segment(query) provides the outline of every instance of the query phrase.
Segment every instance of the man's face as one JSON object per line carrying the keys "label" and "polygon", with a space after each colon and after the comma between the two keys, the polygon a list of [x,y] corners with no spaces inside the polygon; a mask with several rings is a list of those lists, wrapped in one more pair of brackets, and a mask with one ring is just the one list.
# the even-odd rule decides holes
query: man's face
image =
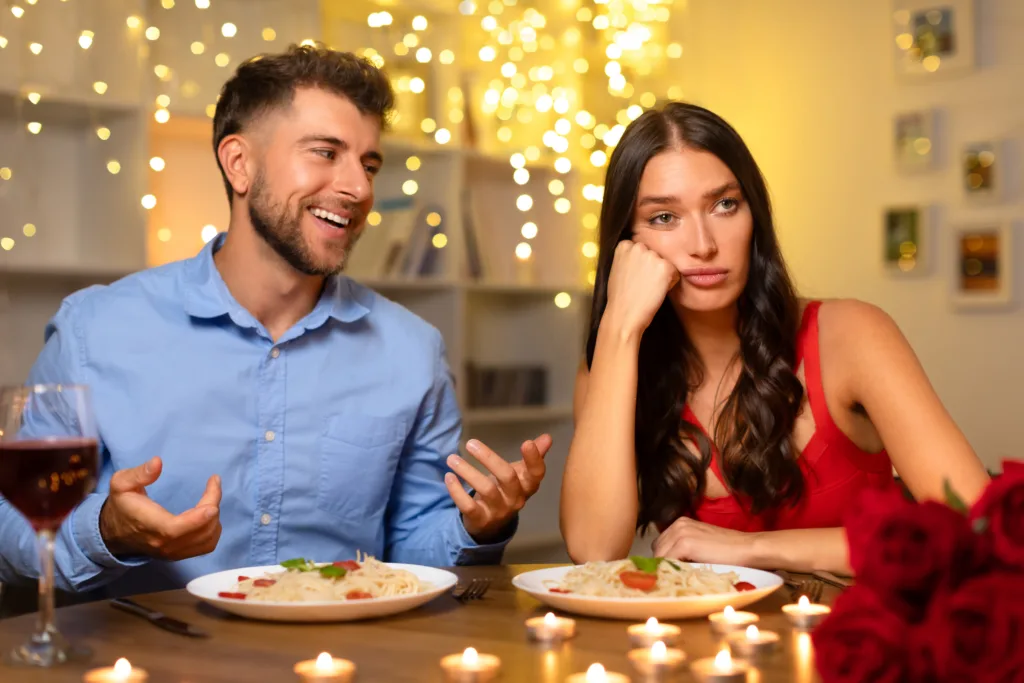
{"label": "man's face", "polygon": [[307,275],[326,276],[342,271],[352,248],[365,227],[365,220],[373,205],[373,180],[382,163],[380,148],[380,124],[376,117],[362,114],[348,98],[321,89],[303,88],[297,90],[290,107],[271,114],[255,128],[262,140],[258,146],[257,170],[247,196],[249,216],[256,231],[290,266]]}

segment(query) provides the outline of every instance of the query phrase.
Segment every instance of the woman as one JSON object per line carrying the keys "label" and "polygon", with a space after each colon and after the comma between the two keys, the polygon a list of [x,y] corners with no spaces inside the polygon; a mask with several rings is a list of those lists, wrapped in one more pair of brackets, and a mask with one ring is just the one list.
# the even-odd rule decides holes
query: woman
{"label": "woman", "polygon": [[854,300],[800,301],[795,293],[776,240],[767,189],[756,163],[738,134],[718,116],[697,106],[672,102],[659,111],[648,111],[628,126],[609,163],[601,220],[600,251],[586,363],[578,375],[574,408],[576,423],[562,488],[561,528],[574,561],[618,559],[628,554],[636,531],[653,524],[661,531],[652,548],[657,556],[776,569],[850,571],[841,518],[863,488],[894,486],[893,464],[916,499],[942,498],[944,479],[952,480],[964,499],[974,500],[989,480],[983,466],[938,399],[908,343],[892,320],[877,307]]}

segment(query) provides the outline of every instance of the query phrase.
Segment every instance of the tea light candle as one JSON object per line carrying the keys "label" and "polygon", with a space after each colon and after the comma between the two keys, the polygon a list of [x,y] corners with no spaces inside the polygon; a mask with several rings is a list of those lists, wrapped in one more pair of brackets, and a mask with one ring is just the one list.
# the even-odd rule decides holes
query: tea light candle
{"label": "tea light candle", "polygon": [[619,673],[606,671],[604,667],[599,663],[592,663],[585,673],[572,674],[567,678],[565,683],[630,683],[630,679],[626,676]]}
{"label": "tea light candle", "polygon": [[87,671],[83,678],[84,683],[140,683],[148,680],[148,674],[144,669],[134,668],[126,658],[119,658],[112,667],[97,668]]}
{"label": "tea light candle", "polygon": [[797,604],[787,604],[781,608],[795,629],[808,630],[815,628],[831,611],[831,608],[826,605],[820,604],[811,604],[807,596],[801,596]]}
{"label": "tea light candle", "polygon": [[550,612],[543,617],[532,617],[525,622],[529,637],[533,640],[546,643],[559,642],[574,637],[576,630],[576,623],[573,619],[557,616]]}
{"label": "tea light candle", "polygon": [[648,649],[634,649],[629,652],[628,656],[634,667],[639,673],[644,675],[652,683],[663,680],[667,677],[672,675],[681,667],[686,657],[682,650],[667,647],[663,642],[657,641]]}
{"label": "tea light candle", "polygon": [[441,666],[449,683],[484,683],[495,679],[500,669],[500,659],[495,655],[480,653],[470,646],[463,653],[448,655],[441,660]]}
{"label": "tea light candle", "polygon": [[746,627],[759,621],[759,615],[749,612],[741,611],[737,612],[730,606],[726,606],[722,612],[710,614],[708,618],[713,631],[719,635],[725,635],[736,631],[745,629]]}
{"label": "tea light candle", "polygon": [[672,646],[678,641],[681,631],[680,627],[670,624],[660,624],[656,618],[650,617],[645,624],[636,624],[629,626],[627,630],[632,648],[650,648],[656,642],[660,641],[668,646]]}
{"label": "tea light candle", "polygon": [[733,633],[726,637],[731,651],[742,657],[751,658],[769,654],[777,648],[780,640],[778,633],[770,631],[760,631],[755,625],[751,625],[742,633]]}
{"label": "tea light candle", "polygon": [[691,666],[691,670],[697,679],[703,683],[741,683],[745,681],[751,668],[749,664],[741,660],[733,660],[728,649],[722,649],[715,657],[711,657],[695,660]]}
{"label": "tea light candle", "polygon": [[294,671],[303,683],[348,683],[352,680],[355,670],[355,665],[348,660],[332,657],[328,652],[323,652],[314,660],[305,660],[298,663],[294,666]]}

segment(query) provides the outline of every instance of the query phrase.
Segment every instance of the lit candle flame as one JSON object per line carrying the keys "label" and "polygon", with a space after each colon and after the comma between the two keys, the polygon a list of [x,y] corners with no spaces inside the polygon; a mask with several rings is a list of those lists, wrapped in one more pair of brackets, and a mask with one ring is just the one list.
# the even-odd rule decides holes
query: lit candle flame
{"label": "lit candle flame", "polygon": [[721,649],[715,657],[714,664],[715,668],[720,671],[727,671],[731,669],[732,665],[732,659],[728,649]]}
{"label": "lit candle flame", "polygon": [[315,667],[318,672],[327,672],[331,670],[333,666],[333,658],[328,652],[321,652],[316,660]]}
{"label": "lit candle flame", "polygon": [[759,637],[759,632],[758,628],[754,625],[750,625],[746,630],[746,638],[749,640],[757,640]]}
{"label": "lit candle flame", "polygon": [[125,658],[119,658],[115,663],[113,668],[115,675],[121,678],[126,678],[131,675],[132,669],[130,662]]}
{"label": "lit candle flame", "polygon": [[809,600],[807,596],[801,596],[798,601],[798,608],[802,611],[806,611],[810,604]]}
{"label": "lit candle flame", "polygon": [[660,629],[658,620],[654,617],[650,617],[647,621],[645,625],[645,629],[649,632],[657,633]]}
{"label": "lit candle flame", "polygon": [[549,628],[557,625],[557,619],[553,613],[549,612],[545,616],[543,621],[545,626]]}
{"label": "lit candle flame", "polygon": [[469,647],[464,651],[462,659],[463,664],[467,666],[477,666],[479,659],[478,653],[475,648]]}
{"label": "lit candle flame", "polygon": [[607,677],[605,669],[600,663],[593,663],[587,670],[585,680],[586,683],[607,683]]}
{"label": "lit candle flame", "polygon": [[651,648],[650,657],[652,661],[661,662],[667,660],[667,649],[665,643],[661,641],[656,641]]}
{"label": "lit candle flame", "polygon": [[735,619],[735,612],[734,608],[730,605],[725,607],[723,611],[723,615],[726,621],[731,621]]}

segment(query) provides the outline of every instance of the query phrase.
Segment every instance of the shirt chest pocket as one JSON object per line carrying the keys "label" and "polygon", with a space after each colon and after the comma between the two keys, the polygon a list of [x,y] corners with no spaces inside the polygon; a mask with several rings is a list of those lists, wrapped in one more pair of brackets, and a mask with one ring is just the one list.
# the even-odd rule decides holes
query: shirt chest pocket
{"label": "shirt chest pocket", "polygon": [[370,525],[379,523],[387,504],[406,434],[406,426],[401,418],[348,413],[330,418],[322,435],[320,446],[317,504],[320,509],[341,520]]}

